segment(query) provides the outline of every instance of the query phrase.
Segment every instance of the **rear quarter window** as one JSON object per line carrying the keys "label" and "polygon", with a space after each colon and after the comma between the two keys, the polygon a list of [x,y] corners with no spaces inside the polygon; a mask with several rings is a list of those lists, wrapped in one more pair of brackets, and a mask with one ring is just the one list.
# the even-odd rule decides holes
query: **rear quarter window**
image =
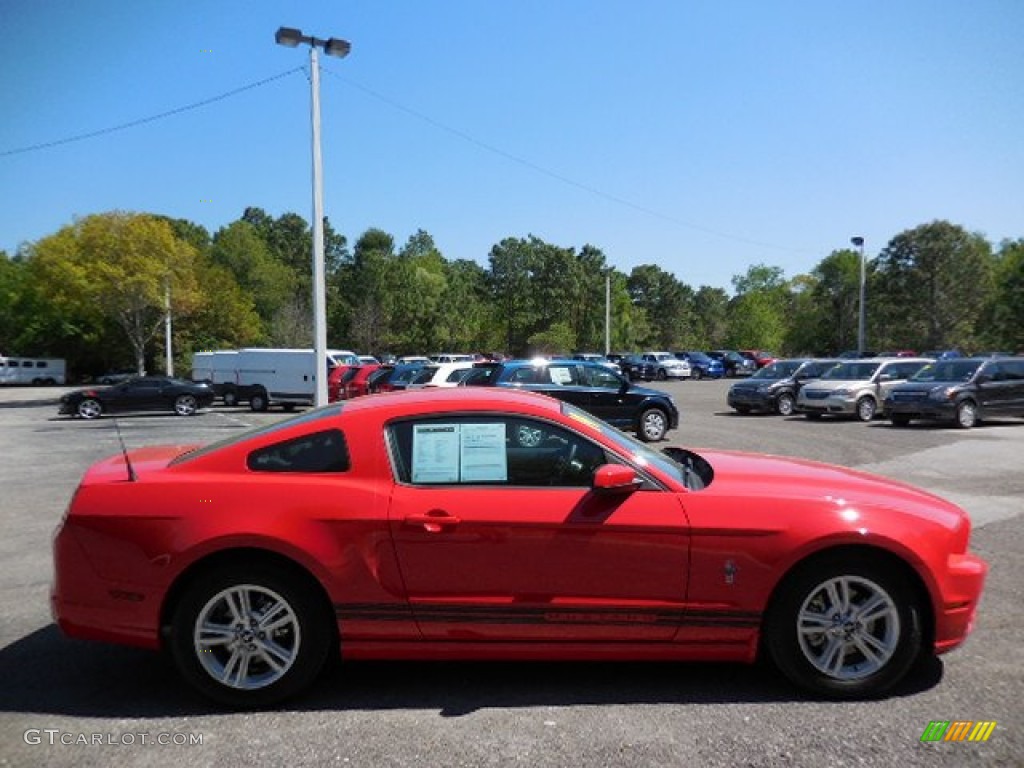
{"label": "rear quarter window", "polygon": [[286,440],[251,452],[247,458],[247,466],[251,471],[265,472],[338,473],[348,471],[350,467],[350,458],[346,438],[340,430],[331,429]]}

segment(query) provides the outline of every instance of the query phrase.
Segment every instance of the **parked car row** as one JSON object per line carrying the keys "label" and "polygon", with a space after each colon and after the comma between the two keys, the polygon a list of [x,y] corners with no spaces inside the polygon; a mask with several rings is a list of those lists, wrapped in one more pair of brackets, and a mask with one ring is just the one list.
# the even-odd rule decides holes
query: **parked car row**
{"label": "parked car row", "polygon": [[771,412],[787,416],[797,413],[812,421],[825,416],[855,418],[866,423],[881,415],[890,420],[894,426],[905,427],[913,420],[947,421],[965,429],[974,426],[988,416],[1024,416],[1024,357],[992,356],[986,357],[932,359],[905,357],[779,360],[762,369],[748,380],[734,384],[727,394],[727,404],[743,415],[755,411]]}

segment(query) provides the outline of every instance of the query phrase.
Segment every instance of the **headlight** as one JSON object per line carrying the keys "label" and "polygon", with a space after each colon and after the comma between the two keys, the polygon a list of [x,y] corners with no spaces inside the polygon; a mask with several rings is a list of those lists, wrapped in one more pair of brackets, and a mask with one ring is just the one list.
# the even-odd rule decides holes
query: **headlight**
{"label": "headlight", "polygon": [[956,387],[936,387],[930,391],[929,396],[931,399],[940,400],[948,400],[954,398],[957,391]]}
{"label": "headlight", "polygon": [[772,385],[768,384],[762,384],[757,387],[757,392],[762,393],[768,392],[772,389]]}

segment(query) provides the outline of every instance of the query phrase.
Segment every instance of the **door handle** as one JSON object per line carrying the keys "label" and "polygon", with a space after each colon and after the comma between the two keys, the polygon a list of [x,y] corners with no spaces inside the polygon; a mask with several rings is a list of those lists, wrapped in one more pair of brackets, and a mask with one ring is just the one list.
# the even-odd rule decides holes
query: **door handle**
{"label": "door handle", "polygon": [[460,519],[450,514],[443,510],[432,510],[424,514],[419,514],[409,515],[405,517],[403,522],[407,525],[412,526],[422,526],[428,533],[439,533],[460,523]]}

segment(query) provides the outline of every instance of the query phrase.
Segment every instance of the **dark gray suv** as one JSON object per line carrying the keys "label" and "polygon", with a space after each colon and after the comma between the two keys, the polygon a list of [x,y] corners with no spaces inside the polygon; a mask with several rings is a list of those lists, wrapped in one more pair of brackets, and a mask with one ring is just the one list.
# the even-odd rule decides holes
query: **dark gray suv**
{"label": "dark gray suv", "polygon": [[962,428],[972,428],[984,418],[996,416],[1024,416],[1024,357],[992,357],[988,358],[963,358],[939,360],[924,367],[906,382],[891,389],[883,402],[884,415],[896,426],[906,426],[914,419],[940,420],[949,421]]}

